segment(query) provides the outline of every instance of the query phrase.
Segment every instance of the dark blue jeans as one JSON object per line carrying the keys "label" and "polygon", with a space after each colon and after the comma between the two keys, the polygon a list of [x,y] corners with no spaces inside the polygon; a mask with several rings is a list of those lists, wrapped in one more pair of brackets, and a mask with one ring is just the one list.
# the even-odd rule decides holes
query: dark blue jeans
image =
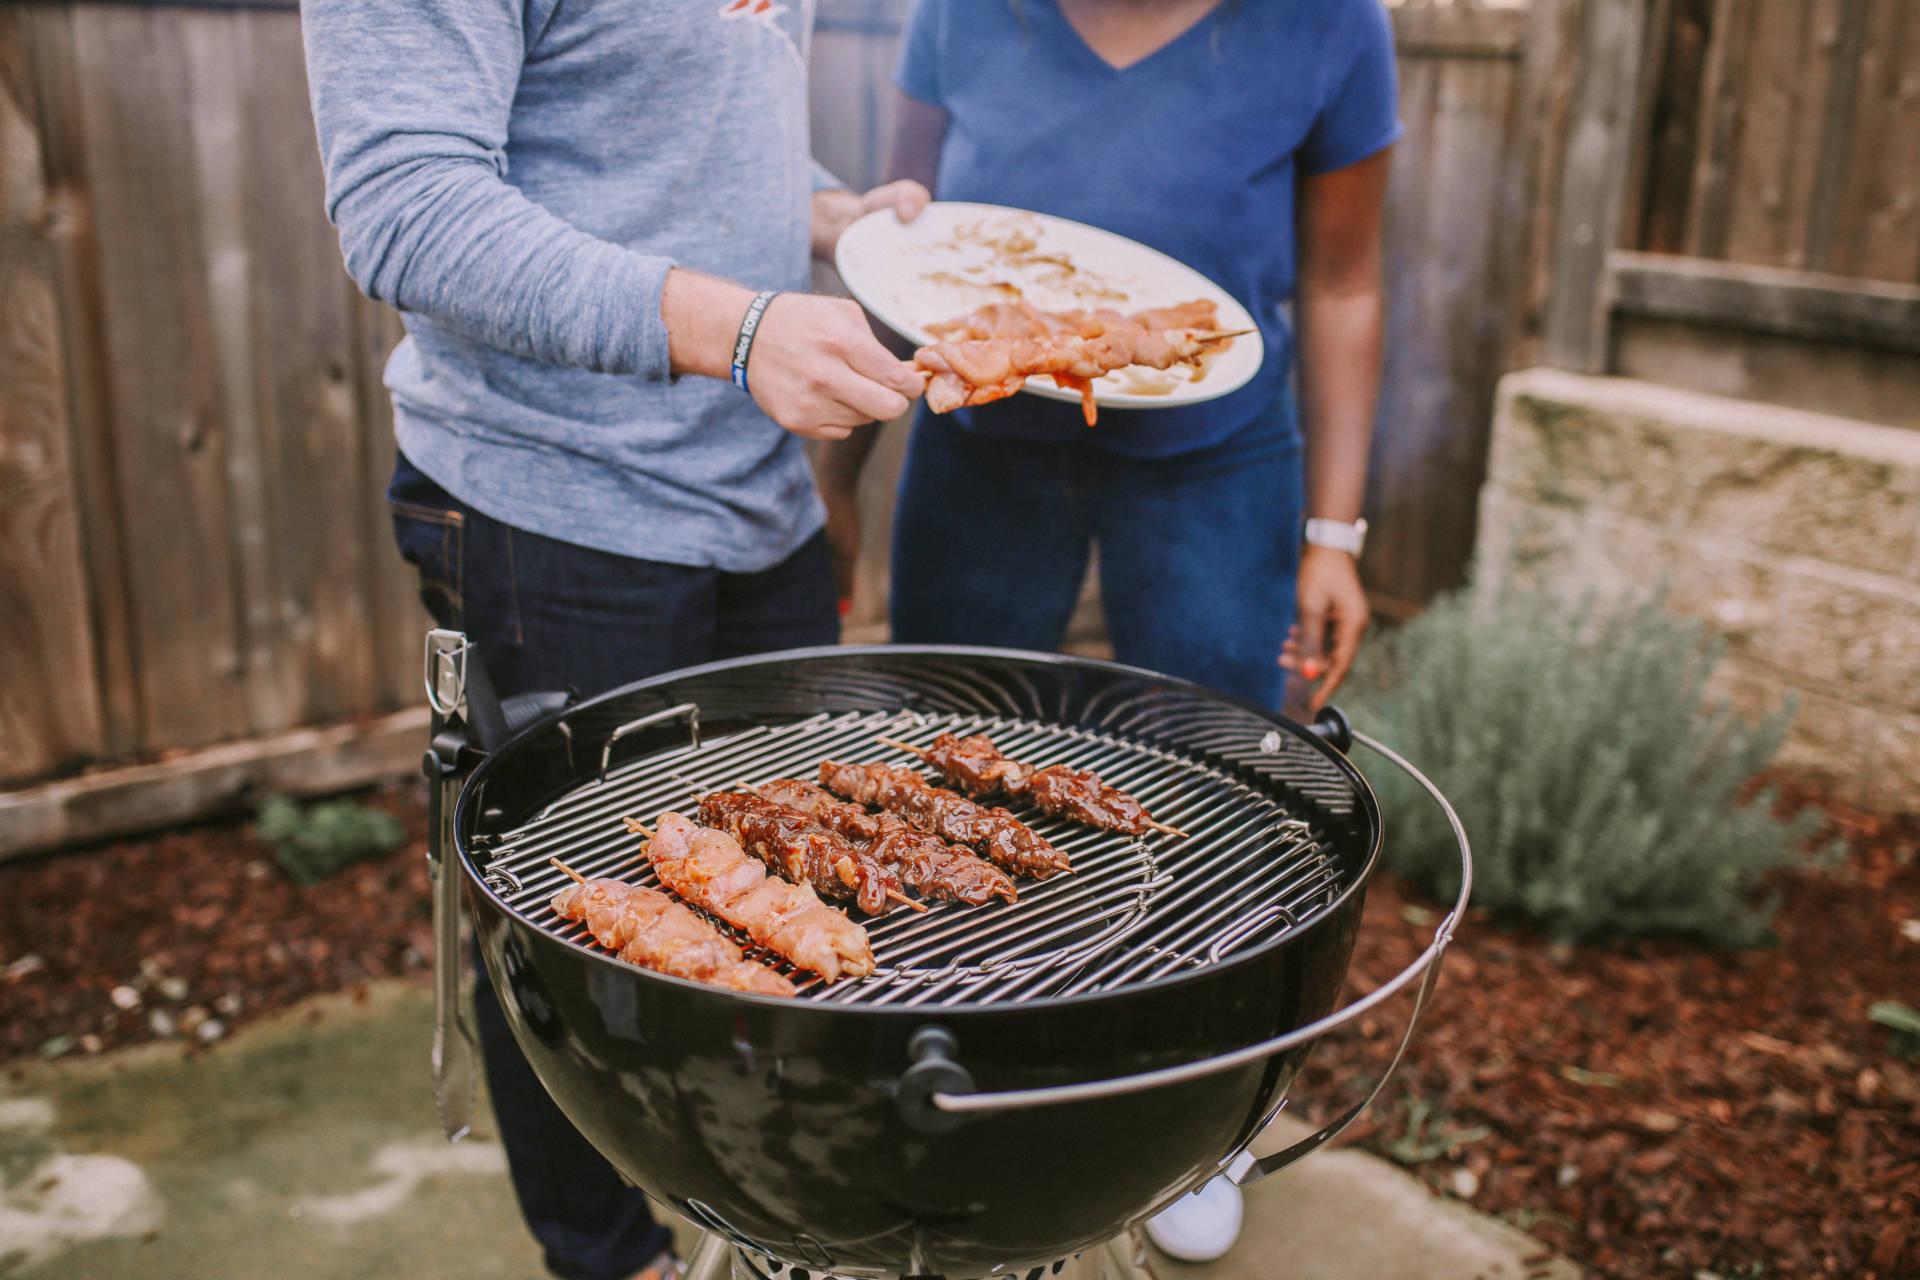
{"label": "dark blue jeans", "polygon": [[1053,651],[1064,637],[1093,546],[1097,544],[1102,605],[1117,660],[1188,679],[1277,709],[1283,688],[1277,658],[1294,615],[1303,497],[1299,430],[1292,400],[1286,396],[1231,438],[1206,449],[1164,458],[1134,459],[1085,443],[1049,444],[985,436],[922,410],[914,426],[900,483],[892,543],[890,607],[893,638],[900,642],[976,644]]}
{"label": "dark blue jeans", "polygon": [[[671,669],[749,653],[837,642],[839,629],[833,576],[824,535],[817,535],[784,563],[761,573],[739,574],[633,559],[554,540],[500,523],[464,505],[400,456],[388,492],[400,553],[419,569],[422,598],[439,625],[461,629],[476,643],[498,695],[571,688],[584,697]],[[475,1007],[488,1084],[519,1205],[552,1273],[570,1280],[625,1280],[669,1245],[670,1232],[651,1217],[644,1194],[627,1184],[559,1111],[518,1048],[483,965],[476,966]]]}

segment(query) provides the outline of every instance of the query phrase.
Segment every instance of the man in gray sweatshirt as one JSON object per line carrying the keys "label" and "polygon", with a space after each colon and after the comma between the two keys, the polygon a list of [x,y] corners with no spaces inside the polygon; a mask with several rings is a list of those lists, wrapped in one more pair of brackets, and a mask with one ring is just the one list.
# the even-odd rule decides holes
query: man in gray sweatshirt
{"label": "man in gray sweatshirt", "polygon": [[[440,623],[467,631],[500,694],[571,687],[583,695],[709,658],[837,640],[833,585],[817,498],[800,437],[838,438],[858,424],[904,414],[922,379],[874,340],[857,305],[806,293],[809,252],[825,257],[853,217],[888,206],[911,218],[928,198],[918,183],[895,184],[855,197],[810,163],[805,71],[814,0],[305,0],[302,7],[310,86],[332,217],[353,279],[402,313],[408,334],[386,367],[400,454],[389,493],[401,552],[420,569],[423,598]],[[616,1280],[672,1266],[667,1233],[550,1101],[521,1056],[483,972],[475,995],[489,1084],[520,1203],[554,1273],[575,1280]]]}

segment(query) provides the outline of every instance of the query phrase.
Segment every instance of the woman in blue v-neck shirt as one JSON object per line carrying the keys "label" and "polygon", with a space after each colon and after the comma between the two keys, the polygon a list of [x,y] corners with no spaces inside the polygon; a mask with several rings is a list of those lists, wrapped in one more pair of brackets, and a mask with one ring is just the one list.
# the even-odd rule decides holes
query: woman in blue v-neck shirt
{"label": "woman in blue v-neck shirt", "polygon": [[[1089,223],[1141,241],[1193,267],[1226,289],[1256,317],[1266,354],[1258,375],[1235,393],[1200,404],[1149,410],[1104,410],[1090,432],[1077,405],[1022,395],[940,416],[919,410],[902,475],[892,547],[890,609],[895,640],[1057,648],[1096,544],[1108,634],[1119,659],[1279,706],[1282,650],[1297,609],[1299,665],[1322,701],[1346,672],[1369,617],[1355,556],[1381,350],[1381,221],[1390,146],[1399,138],[1391,25],[1377,0],[918,0],[909,20],[895,82],[904,91],[892,175],[926,181],[938,199],[1006,204]],[[857,457],[838,451],[820,467],[832,534],[846,530]]]}

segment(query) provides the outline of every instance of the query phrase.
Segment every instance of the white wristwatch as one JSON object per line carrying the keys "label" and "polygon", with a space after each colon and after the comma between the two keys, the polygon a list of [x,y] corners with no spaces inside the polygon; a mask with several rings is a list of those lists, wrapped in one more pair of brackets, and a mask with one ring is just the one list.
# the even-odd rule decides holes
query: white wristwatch
{"label": "white wristwatch", "polygon": [[1367,522],[1363,519],[1358,519],[1351,523],[1319,518],[1310,518],[1305,521],[1304,541],[1309,544],[1344,551],[1358,557],[1364,544]]}

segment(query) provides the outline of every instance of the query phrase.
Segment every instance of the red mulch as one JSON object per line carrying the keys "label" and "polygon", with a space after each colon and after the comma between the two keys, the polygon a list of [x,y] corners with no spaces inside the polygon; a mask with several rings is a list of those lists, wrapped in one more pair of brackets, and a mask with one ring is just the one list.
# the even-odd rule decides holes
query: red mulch
{"label": "red mulch", "polygon": [[[1920,1006],[1920,945],[1901,926],[1920,919],[1920,821],[1882,819],[1824,805],[1854,849],[1844,870],[1784,875],[1778,948],[1721,953],[1674,941],[1566,948],[1469,918],[1450,949],[1440,988],[1398,1077],[1351,1133],[1366,1147],[1399,1159],[1437,1189],[1504,1217],[1602,1277],[1835,1276],[1873,1280],[1920,1275],[1920,1062],[1890,1056],[1888,1030],[1867,1019],[1868,1005],[1886,998]],[[152,1039],[158,1031],[213,1041],[233,1026],[316,993],[424,970],[430,962],[423,801],[417,784],[400,784],[362,798],[406,822],[408,843],[308,890],[289,883],[243,821],[183,830],[0,867],[0,1062],[49,1052],[91,1053]],[[1435,906],[1383,875],[1373,888],[1353,970],[1357,990],[1405,966],[1430,939]],[[1405,1002],[1318,1049],[1295,1096],[1303,1112],[1346,1104],[1340,1088],[1377,1070],[1399,1029]],[[125,986],[139,997],[135,1008],[116,1007],[113,990]]]}

